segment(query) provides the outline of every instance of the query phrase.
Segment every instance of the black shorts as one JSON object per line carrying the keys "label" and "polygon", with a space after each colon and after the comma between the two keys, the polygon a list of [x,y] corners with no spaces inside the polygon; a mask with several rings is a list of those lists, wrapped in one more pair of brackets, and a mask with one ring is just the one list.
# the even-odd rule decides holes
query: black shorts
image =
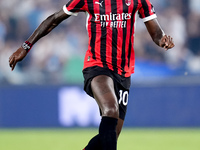
{"label": "black shorts", "polygon": [[90,67],[83,70],[84,82],[84,89],[87,94],[94,98],[93,93],[91,89],[91,82],[94,77],[100,75],[106,75],[112,78],[114,82],[115,93],[118,100],[119,108],[119,118],[123,120],[125,119],[125,117],[127,109],[128,99],[130,84],[130,77],[124,77],[119,75],[108,69],[99,67],[97,66],[93,66],[95,67]]}

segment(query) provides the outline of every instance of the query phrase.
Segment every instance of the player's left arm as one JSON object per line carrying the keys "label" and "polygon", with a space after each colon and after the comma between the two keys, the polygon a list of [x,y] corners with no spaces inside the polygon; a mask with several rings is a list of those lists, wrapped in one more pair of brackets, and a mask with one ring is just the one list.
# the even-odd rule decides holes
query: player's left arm
{"label": "player's left arm", "polygon": [[161,28],[157,20],[158,19],[153,19],[151,20],[150,20],[146,22],[145,23],[145,24],[150,35],[155,43],[159,46],[165,49],[166,50],[173,48],[175,45],[173,41],[173,38],[171,36],[167,35],[166,36],[164,32]]}

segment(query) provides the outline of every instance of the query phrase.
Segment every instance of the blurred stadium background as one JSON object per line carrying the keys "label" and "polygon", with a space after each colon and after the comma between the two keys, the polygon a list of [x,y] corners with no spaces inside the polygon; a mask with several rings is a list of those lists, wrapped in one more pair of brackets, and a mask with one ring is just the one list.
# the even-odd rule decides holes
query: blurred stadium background
{"label": "blurred stadium background", "polygon": [[[76,17],[71,17],[65,21],[51,33],[46,37],[40,40],[33,48],[24,61],[18,64],[15,70],[11,73],[8,63],[8,58],[30,35],[35,29],[46,17],[62,8],[67,2],[66,0],[0,0],[0,145],[4,145],[1,149],[9,150],[10,143],[14,143],[19,146],[21,142],[14,141],[21,135],[26,135],[22,141],[28,136],[32,142],[46,135],[46,132],[51,133],[52,139],[45,141],[44,138],[38,141],[48,142],[56,141],[53,136],[64,133],[72,135],[77,135],[77,128],[82,127],[86,130],[81,132],[93,135],[94,131],[87,130],[90,128],[97,128],[100,119],[98,109],[94,101],[83,92],[83,83],[82,70],[84,54],[87,49],[87,34],[85,26],[85,14],[81,13]],[[178,0],[174,1],[164,0],[151,0],[157,13],[159,21],[165,32],[173,37],[176,45],[176,47],[166,52],[155,45],[152,41],[142,21],[138,18],[135,43],[136,63],[135,72],[132,76],[132,85],[129,100],[128,112],[125,123],[125,130],[120,139],[122,145],[131,145],[132,140],[137,141],[132,145],[136,150],[151,149],[171,149],[182,150],[191,149],[193,150],[200,149],[200,145],[196,143],[200,140],[200,100],[200,29],[200,0]],[[60,136],[54,146],[69,143],[65,136]],[[45,133],[44,128],[63,128],[55,133],[47,130]],[[37,128],[32,131],[22,130],[25,128]],[[160,131],[159,128],[169,128],[165,131]],[[20,146],[19,150],[28,149]],[[63,133],[63,129],[71,129]],[[49,150],[57,148],[50,146]],[[131,146],[125,149],[132,150]],[[175,129],[170,131],[169,127]],[[143,147],[145,142],[147,148]],[[67,149],[61,146],[60,149]],[[39,147],[32,148],[39,150]],[[15,129],[20,127],[20,131]],[[150,131],[145,129],[150,127]],[[89,138],[79,138],[89,140]],[[147,143],[152,143],[153,147]],[[162,142],[158,141],[161,138]]]}

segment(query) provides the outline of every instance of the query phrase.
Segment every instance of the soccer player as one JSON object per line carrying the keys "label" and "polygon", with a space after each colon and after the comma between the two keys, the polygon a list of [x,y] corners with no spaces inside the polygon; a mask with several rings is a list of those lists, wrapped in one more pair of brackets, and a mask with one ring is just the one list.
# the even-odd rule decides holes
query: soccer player
{"label": "soccer player", "polygon": [[85,55],[83,73],[84,79],[84,89],[90,96],[94,97],[99,107],[102,118],[99,128],[99,134],[91,139],[85,149],[86,150],[117,150],[117,139],[121,131],[125,117],[128,100],[128,97],[130,85],[130,77],[134,70],[134,66],[135,60],[133,44],[134,39],[136,14],[139,14],[140,18],[142,18],[147,28],[147,29],[153,40],[157,45],[167,50],[174,47],[174,43],[171,37],[165,34],[158,23],[156,14],[152,5],[149,0],[70,0],[60,11],[56,12],[43,21],[30,37],[25,41],[19,49],[10,56],[9,63],[12,70],[14,70],[16,63],[22,60],[27,54],[35,43],[41,38],[50,32],[65,19],[72,15],[76,16],[78,12],[83,11],[87,13],[87,28],[89,39],[88,49]]}

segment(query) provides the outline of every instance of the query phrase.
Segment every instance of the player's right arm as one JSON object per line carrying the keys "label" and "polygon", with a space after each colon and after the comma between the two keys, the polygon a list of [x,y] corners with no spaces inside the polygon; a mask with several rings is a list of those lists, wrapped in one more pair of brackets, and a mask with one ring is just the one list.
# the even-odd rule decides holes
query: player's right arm
{"label": "player's right arm", "polygon": [[[40,24],[39,26],[27,40],[27,42],[31,44],[31,46],[35,44],[38,40],[45,36],[50,32],[64,20],[68,18],[71,15],[67,15],[63,10],[61,10],[51,15]],[[16,66],[17,62],[21,61],[27,55],[29,47],[27,49],[23,47],[21,47],[15,51],[9,58],[9,64],[12,70],[14,70],[15,66]]]}

